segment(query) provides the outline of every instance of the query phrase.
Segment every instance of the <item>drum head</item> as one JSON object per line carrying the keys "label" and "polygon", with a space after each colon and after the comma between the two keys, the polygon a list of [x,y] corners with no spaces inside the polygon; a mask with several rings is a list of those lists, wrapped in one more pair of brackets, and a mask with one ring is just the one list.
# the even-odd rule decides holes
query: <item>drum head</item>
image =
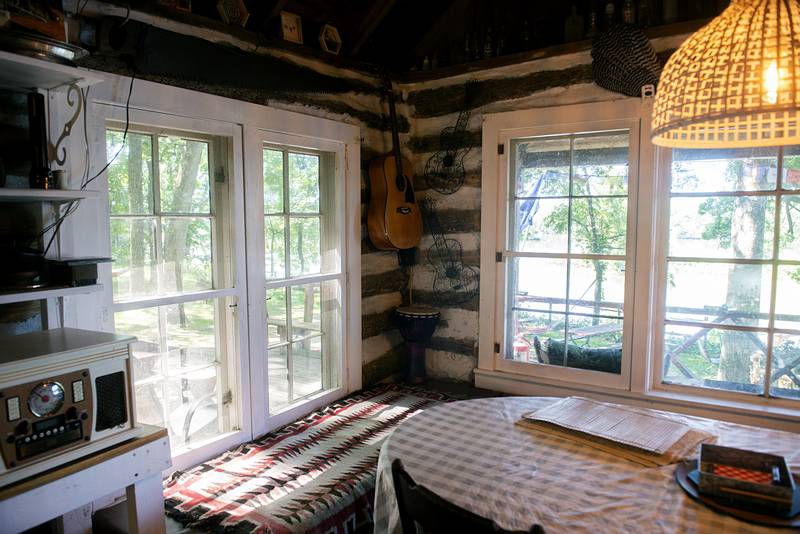
{"label": "drum head", "polygon": [[400,307],[395,310],[398,315],[411,318],[430,318],[439,317],[440,313],[439,311],[433,308],[423,306],[413,305],[415,306]]}

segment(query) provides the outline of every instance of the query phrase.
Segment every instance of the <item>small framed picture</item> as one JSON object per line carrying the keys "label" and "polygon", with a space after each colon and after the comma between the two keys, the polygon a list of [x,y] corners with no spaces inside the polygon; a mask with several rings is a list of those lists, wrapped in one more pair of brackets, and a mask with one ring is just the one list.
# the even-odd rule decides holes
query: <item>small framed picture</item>
{"label": "small framed picture", "polygon": [[281,11],[281,35],[284,40],[298,44],[303,44],[302,20],[300,16],[289,12]]}
{"label": "small framed picture", "polygon": [[342,43],[338,30],[336,27],[326,23],[322,28],[319,37],[319,41],[322,49],[326,52],[333,54],[338,55],[341,49]]}

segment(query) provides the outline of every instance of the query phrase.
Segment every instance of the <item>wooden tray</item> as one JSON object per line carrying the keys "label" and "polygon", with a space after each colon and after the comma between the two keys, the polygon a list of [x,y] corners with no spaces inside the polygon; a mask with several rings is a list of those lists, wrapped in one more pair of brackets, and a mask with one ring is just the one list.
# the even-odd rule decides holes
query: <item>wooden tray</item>
{"label": "wooden tray", "polygon": [[[800,513],[790,518],[767,515],[731,507],[700,494],[696,485],[688,477],[689,473],[697,468],[697,460],[690,460],[677,465],[675,472],[675,479],[680,487],[691,497],[695,500],[718,512],[723,513],[744,521],[772,527],[793,528],[800,528]],[[793,474],[796,482],[800,483],[800,476]]]}

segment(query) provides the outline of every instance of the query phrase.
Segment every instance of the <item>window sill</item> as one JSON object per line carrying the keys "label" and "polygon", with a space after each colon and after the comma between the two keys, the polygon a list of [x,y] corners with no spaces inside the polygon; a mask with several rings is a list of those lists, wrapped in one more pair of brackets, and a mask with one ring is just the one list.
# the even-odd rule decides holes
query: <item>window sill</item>
{"label": "window sill", "polygon": [[542,379],[526,375],[481,369],[475,369],[475,387],[484,388],[511,394],[528,395],[557,396],[581,395],[604,401],[627,404],[750,425],[800,433],[800,411],[783,407],[758,405],[754,404],[681,393],[662,391],[637,392],[616,390],[584,384]]}

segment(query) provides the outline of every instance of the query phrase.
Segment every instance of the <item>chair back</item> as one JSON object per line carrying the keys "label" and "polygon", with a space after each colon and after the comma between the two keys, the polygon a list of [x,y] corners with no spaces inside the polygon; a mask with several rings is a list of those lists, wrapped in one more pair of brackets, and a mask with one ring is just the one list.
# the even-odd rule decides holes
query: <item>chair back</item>
{"label": "chair back", "polygon": [[541,526],[535,525],[528,531],[513,532],[501,529],[493,521],[463,509],[445,500],[421,485],[417,485],[405,470],[400,459],[395,459],[392,463],[392,474],[403,534],[418,534],[418,525],[423,533],[442,534],[453,532],[468,532],[472,534],[545,534]]}

